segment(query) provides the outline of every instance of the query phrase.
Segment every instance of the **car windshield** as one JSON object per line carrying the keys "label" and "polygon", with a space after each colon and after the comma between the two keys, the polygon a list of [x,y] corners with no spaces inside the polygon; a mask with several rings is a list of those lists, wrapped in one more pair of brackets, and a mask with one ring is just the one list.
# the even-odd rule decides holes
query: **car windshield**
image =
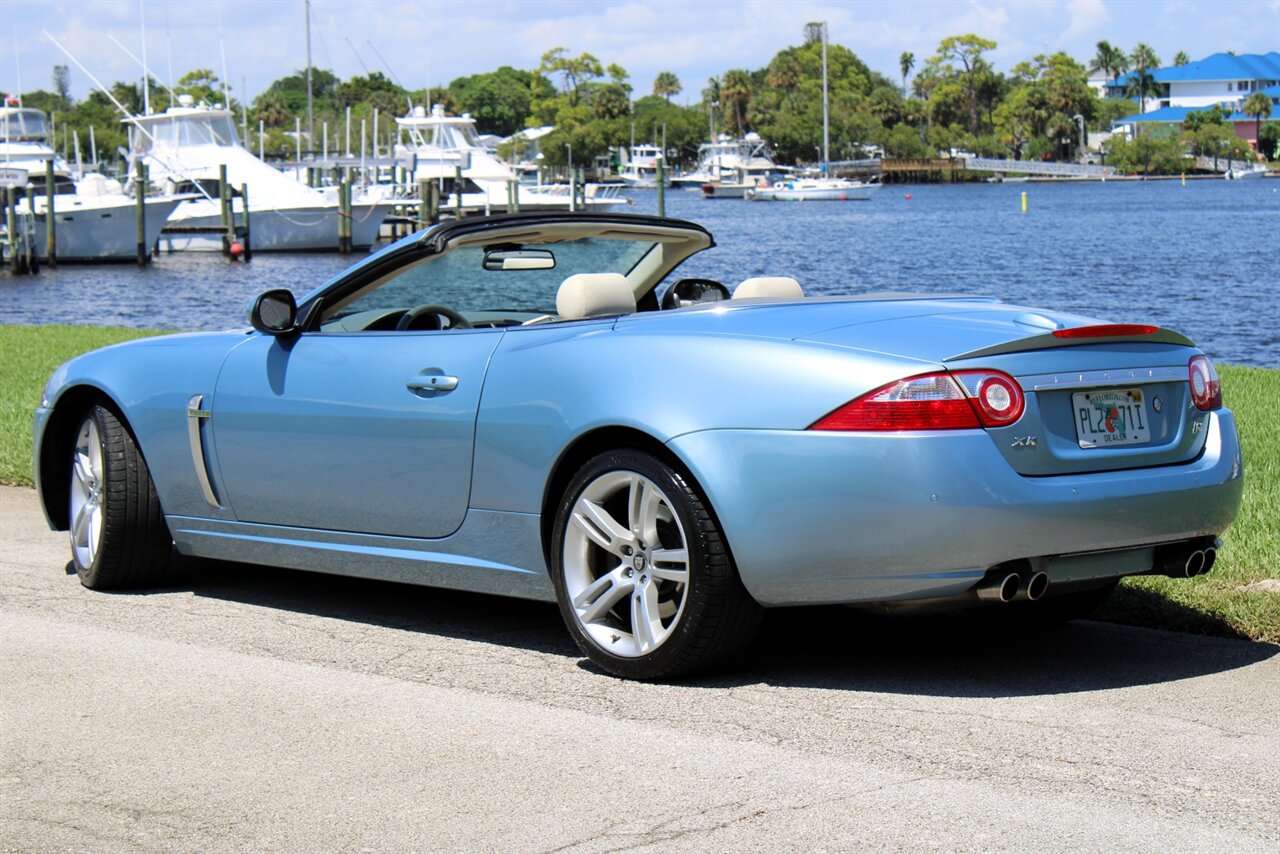
{"label": "car windshield", "polygon": [[[378,320],[392,311],[403,311],[421,305],[443,305],[465,314],[505,311],[514,322],[541,314],[554,314],[557,290],[567,277],[582,273],[628,273],[657,245],[650,240],[586,237],[562,242],[462,246],[422,260],[405,267],[325,310],[321,322],[321,330],[332,331],[378,330]],[[539,269],[485,269],[485,253],[496,248],[537,253],[550,253],[555,265]]]}

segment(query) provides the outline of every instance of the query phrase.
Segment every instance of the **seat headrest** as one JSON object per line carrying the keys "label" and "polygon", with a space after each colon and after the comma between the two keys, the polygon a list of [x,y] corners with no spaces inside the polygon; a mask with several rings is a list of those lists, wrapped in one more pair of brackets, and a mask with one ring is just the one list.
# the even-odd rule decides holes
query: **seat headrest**
{"label": "seat headrest", "polygon": [[637,309],[635,296],[623,275],[616,273],[600,273],[596,274],[575,274],[564,280],[557,292],[556,301],[557,312],[561,319],[574,319],[634,313]]}
{"label": "seat headrest", "polygon": [[780,299],[801,299],[805,296],[803,290],[795,278],[785,277],[757,277],[744,280],[733,292],[733,299],[765,298]]}

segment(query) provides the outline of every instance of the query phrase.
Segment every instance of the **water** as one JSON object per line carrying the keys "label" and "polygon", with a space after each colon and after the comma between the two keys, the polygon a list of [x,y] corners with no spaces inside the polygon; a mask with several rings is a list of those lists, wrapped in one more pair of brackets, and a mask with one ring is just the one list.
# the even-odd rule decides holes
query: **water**
{"label": "water", "polygon": [[[1174,182],[885,186],[871,202],[765,203],[702,199],[698,193],[678,189],[666,192],[667,215],[700,221],[716,236],[718,246],[687,261],[678,275],[711,277],[730,285],[756,275],[794,275],[811,295],[889,291],[992,294],[1008,301],[1120,321],[1149,322],[1182,331],[1218,360],[1280,369],[1280,301],[1276,261],[1280,240],[1280,180]],[[27,278],[0,274],[0,323],[69,323],[194,330],[244,326],[244,305],[259,291],[284,286],[300,296],[359,259],[331,254],[258,254],[250,264],[231,263],[215,254],[187,253],[161,256],[144,272],[131,264],[64,267]],[[656,213],[656,191],[636,191],[631,212]],[[1020,214],[1020,192],[1028,192],[1029,213]]]}

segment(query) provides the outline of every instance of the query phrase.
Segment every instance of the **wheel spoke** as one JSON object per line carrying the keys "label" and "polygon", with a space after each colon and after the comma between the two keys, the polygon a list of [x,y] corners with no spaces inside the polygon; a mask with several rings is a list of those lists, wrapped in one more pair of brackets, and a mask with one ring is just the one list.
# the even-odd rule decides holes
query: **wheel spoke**
{"label": "wheel spoke", "polygon": [[656,648],[663,631],[659,610],[657,584],[651,583],[645,585],[632,596],[632,630],[640,651],[646,652]]}
{"label": "wheel spoke", "polygon": [[95,558],[100,537],[100,531],[102,523],[102,516],[97,505],[89,504],[88,535],[88,540],[86,544],[88,558],[88,562],[91,566]]}
{"label": "wheel spoke", "polygon": [[683,584],[688,582],[687,551],[681,547],[680,549],[656,549],[651,552],[652,562],[649,572],[654,578]]}
{"label": "wheel spoke", "polygon": [[583,624],[593,623],[609,612],[619,600],[628,595],[634,586],[632,581],[622,576],[618,569],[597,580],[574,599],[574,605]]}
{"label": "wheel spoke", "polygon": [[580,498],[575,507],[571,520],[594,542],[607,551],[621,556],[622,546],[633,541],[634,537],[624,528],[601,506],[585,498]]}
{"label": "wheel spoke", "polygon": [[658,543],[657,525],[658,519],[658,509],[663,498],[650,482],[640,477],[632,479],[629,501],[629,520],[631,531],[644,543],[652,545]]}
{"label": "wheel spoke", "polygon": [[79,507],[76,513],[72,528],[72,535],[73,543],[80,547],[86,545],[85,535],[89,518],[92,514],[91,510],[92,506],[91,502],[87,501]]}
{"label": "wheel spoke", "polygon": [[75,456],[74,465],[74,474],[79,485],[84,489],[86,493],[89,491],[94,479],[90,461],[87,454],[78,452]]}

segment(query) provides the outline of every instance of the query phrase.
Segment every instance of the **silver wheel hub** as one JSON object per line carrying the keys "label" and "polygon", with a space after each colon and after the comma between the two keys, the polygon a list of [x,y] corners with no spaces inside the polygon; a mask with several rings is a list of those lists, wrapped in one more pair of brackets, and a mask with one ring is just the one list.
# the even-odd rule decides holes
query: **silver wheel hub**
{"label": "silver wheel hub", "polygon": [[566,592],[579,627],[596,645],[614,655],[633,658],[652,653],[672,635],[680,620],[688,593],[689,575],[687,538],[668,498],[653,481],[633,471],[615,471],[601,475],[588,484],[574,504],[564,538],[562,562]]}
{"label": "silver wheel hub", "polygon": [[70,496],[70,538],[74,556],[78,565],[86,569],[91,566],[100,548],[103,533],[104,485],[105,468],[101,437],[95,421],[90,417],[83,424],[77,438],[72,465]]}

